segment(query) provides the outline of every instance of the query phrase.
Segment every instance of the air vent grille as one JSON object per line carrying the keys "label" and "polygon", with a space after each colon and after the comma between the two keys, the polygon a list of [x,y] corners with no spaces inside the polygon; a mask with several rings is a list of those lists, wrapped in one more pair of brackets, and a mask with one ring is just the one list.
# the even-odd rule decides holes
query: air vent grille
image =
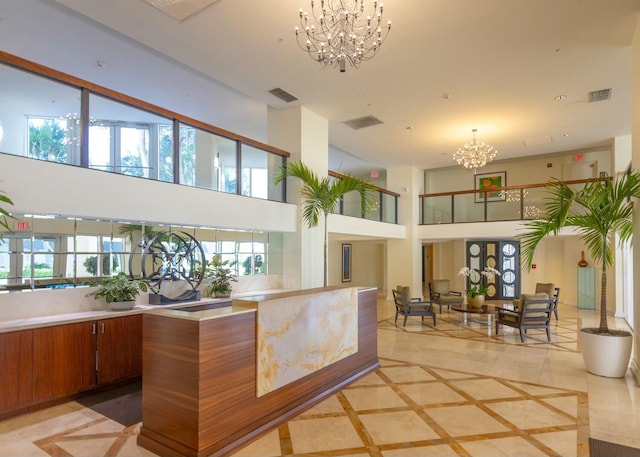
{"label": "air vent grille", "polygon": [[382,124],[383,122],[374,116],[368,115],[370,116],[366,116],[345,121],[344,120],[344,124],[350,127],[355,130],[361,129],[375,125]]}
{"label": "air vent grille", "polygon": [[281,88],[275,88],[271,90],[268,92],[283,101],[287,103],[293,102],[298,100],[298,98]]}
{"label": "air vent grille", "polygon": [[602,101],[609,100],[611,95],[611,89],[609,88],[610,89],[606,89],[594,91],[590,92],[590,102],[597,102]]}

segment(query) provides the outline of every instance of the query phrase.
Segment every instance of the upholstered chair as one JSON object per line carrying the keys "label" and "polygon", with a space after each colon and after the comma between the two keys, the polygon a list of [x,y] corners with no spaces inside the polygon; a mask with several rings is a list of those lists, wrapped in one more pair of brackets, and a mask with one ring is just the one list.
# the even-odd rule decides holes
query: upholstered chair
{"label": "upholstered chair", "polygon": [[440,309],[440,313],[442,313],[442,307],[446,305],[448,312],[451,305],[463,305],[464,299],[461,292],[457,291],[452,291],[450,285],[450,280],[446,279],[435,279],[429,282],[429,289],[430,299],[433,304],[439,305]]}

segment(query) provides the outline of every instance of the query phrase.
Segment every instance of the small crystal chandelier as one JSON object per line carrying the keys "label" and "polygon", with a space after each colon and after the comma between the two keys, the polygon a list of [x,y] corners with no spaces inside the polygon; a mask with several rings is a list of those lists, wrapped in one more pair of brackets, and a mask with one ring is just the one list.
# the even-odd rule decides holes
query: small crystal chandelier
{"label": "small crystal chandelier", "polygon": [[[365,0],[320,0],[320,7],[316,10],[314,0],[311,0],[311,15],[316,24],[310,24],[309,13],[300,8],[299,12],[300,20],[300,27],[296,27],[295,31],[298,44],[302,50],[307,52],[311,58],[319,62],[323,66],[339,67],[340,72],[345,72],[347,62],[353,67],[357,68],[361,62],[373,58],[386,38],[391,28],[391,21],[388,21],[384,34],[381,26],[382,22],[383,4],[373,0],[373,7],[371,13],[365,13]],[[302,34],[302,39],[306,38],[305,44],[300,42]]]}
{"label": "small crystal chandelier", "polygon": [[473,169],[474,173],[476,172],[477,168],[481,168],[496,157],[497,151],[491,146],[476,140],[476,135],[477,129],[473,129],[472,132],[473,136],[473,140],[457,150],[453,155],[454,160],[456,160],[458,164],[462,165],[466,168]]}

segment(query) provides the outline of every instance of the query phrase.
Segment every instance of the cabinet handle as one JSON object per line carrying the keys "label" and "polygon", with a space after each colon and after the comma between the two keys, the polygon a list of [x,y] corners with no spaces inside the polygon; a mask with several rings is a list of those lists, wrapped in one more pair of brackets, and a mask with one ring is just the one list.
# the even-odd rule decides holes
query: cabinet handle
{"label": "cabinet handle", "polygon": [[97,330],[96,323],[92,323],[92,328],[91,332],[92,334],[96,334]]}
{"label": "cabinet handle", "polygon": [[103,321],[101,324],[101,331],[100,331],[103,335],[105,332],[105,325]]}

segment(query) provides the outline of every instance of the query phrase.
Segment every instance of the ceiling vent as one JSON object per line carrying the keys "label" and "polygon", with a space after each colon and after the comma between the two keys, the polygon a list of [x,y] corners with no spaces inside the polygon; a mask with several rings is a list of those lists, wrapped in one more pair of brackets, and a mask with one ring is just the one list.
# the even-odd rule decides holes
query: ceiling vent
{"label": "ceiling vent", "polygon": [[194,15],[201,12],[209,6],[222,1],[220,0],[143,0],[147,3],[156,8],[160,11],[174,19],[181,22]]}
{"label": "ceiling vent", "polygon": [[550,136],[541,136],[543,137],[538,137],[534,138],[524,139],[524,144],[529,147],[529,146],[533,146],[538,145],[547,144],[552,142],[552,137]]}
{"label": "ceiling vent", "polygon": [[609,100],[611,95],[611,89],[609,88],[610,89],[606,89],[594,91],[590,92],[590,96],[589,101],[592,102],[596,102]]}
{"label": "ceiling vent", "polygon": [[268,92],[283,101],[287,103],[293,102],[298,100],[298,98],[281,88],[275,88],[271,90]]}
{"label": "ceiling vent", "polygon": [[345,121],[344,120],[344,124],[350,127],[355,130],[356,130],[376,125],[384,123],[382,121],[375,117],[371,115],[366,116]]}

